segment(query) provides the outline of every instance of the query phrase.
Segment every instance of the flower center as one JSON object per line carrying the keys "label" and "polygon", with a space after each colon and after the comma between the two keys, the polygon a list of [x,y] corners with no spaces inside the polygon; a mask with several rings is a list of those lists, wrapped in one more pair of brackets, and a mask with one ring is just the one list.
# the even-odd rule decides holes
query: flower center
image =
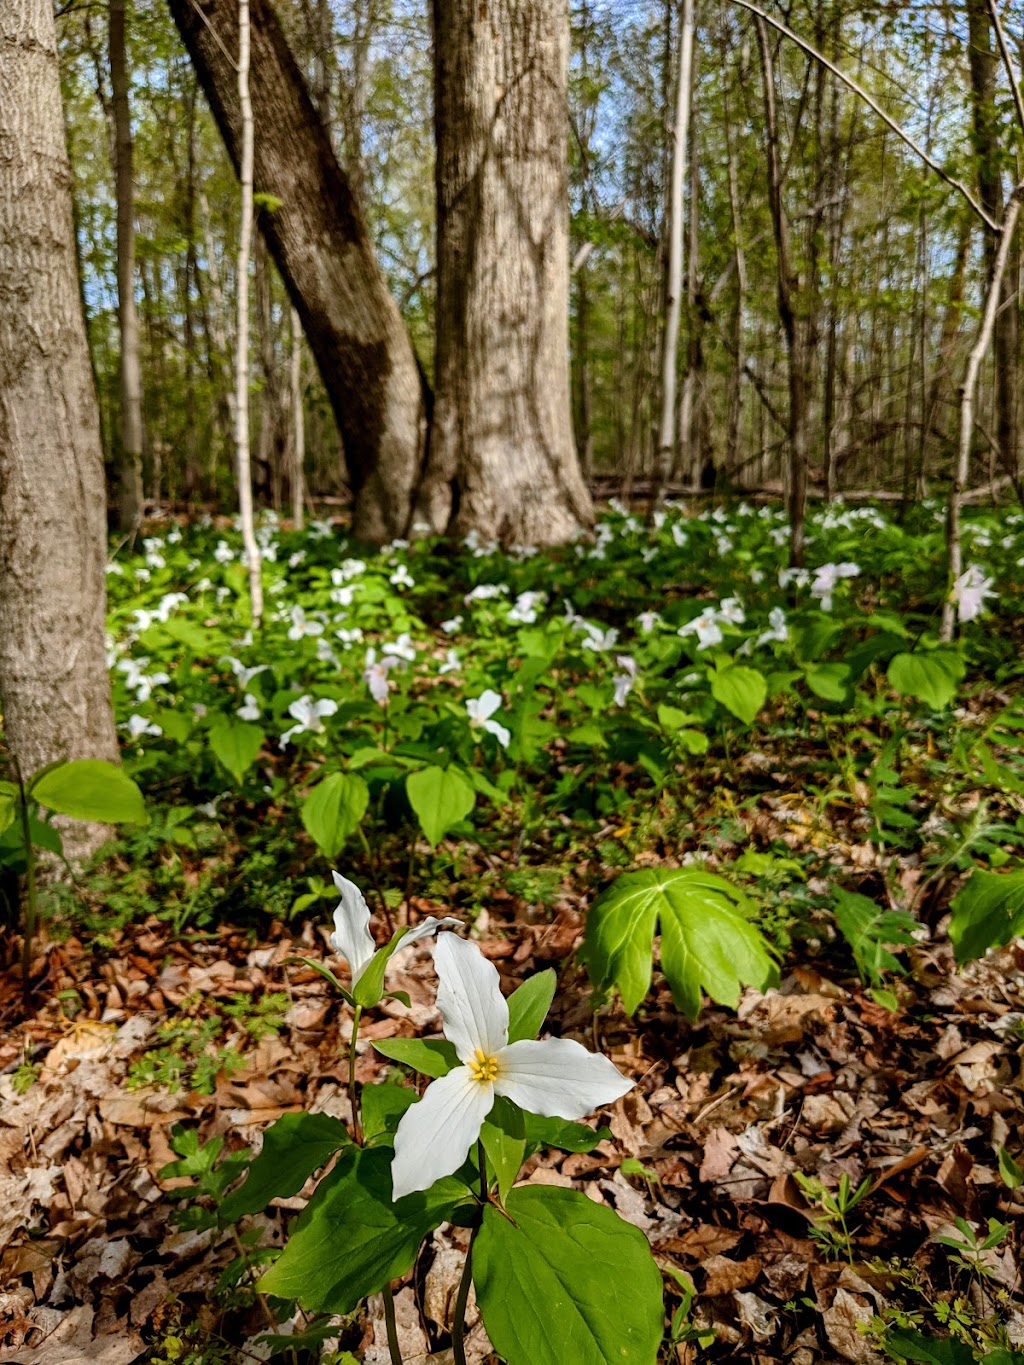
{"label": "flower center", "polygon": [[497,1078],[499,1070],[498,1059],[494,1056],[486,1055],[482,1049],[478,1048],[475,1052],[474,1056],[467,1064],[474,1080],[483,1083],[491,1083]]}

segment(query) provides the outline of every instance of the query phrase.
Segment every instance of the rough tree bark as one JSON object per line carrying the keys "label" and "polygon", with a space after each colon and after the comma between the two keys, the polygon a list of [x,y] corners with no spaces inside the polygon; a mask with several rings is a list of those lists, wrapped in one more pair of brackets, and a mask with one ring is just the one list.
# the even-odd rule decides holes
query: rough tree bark
{"label": "rough tree bark", "polygon": [[592,519],[591,501],[580,471],[572,436],[568,350],[567,68],[569,33],[567,0],[434,0],[438,244],[436,390],[428,467],[421,492],[420,511],[432,525],[518,543],[562,543]]}
{"label": "rough tree bark", "polygon": [[[0,691],[5,741],[25,777],[61,758],[118,758],[104,645],[106,508],[98,412],[77,276],[71,201],[71,177],[66,150],[52,5],[46,0],[22,0],[18,5],[0,5],[0,297],[5,301],[0,313]],[[83,854],[95,841],[96,827],[72,826],[64,838],[68,853]]]}
{"label": "rough tree bark", "polygon": [[120,387],[119,459],[117,476],[116,519],[119,530],[135,534],[142,519],[143,503],[142,472],[143,434],[142,391],[138,323],[135,304],[133,146],[129,100],[125,32],[125,0],[110,0],[108,34],[112,116],[114,128],[114,159],[116,214],[116,265],[120,343],[119,377]]}
{"label": "rough tree bark", "polygon": [[[282,201],[273,213],[260,214],[262,231],[296,309],[327,390],[344,446],[350,484],[355,496],[354,531],[367,540],[384,541],[407,531],[424,446],[426,411],[424,386],[408,334],[372,250],[367,229],[350,184],[339,165],[269,0],[250,0],[251,80],[255,133],[254,189]],[[238,17],[236,0],[168,0],[169,8],[187,48],[236,169],[240,161],[241,113],[232,53],[238,51]]]}

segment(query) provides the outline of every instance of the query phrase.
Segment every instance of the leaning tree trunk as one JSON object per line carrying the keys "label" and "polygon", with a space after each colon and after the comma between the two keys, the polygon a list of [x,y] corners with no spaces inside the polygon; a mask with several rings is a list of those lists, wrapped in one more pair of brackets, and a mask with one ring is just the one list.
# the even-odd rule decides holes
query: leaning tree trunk
{"label": "leaning tree trunk", "polygon": [[[354,531],[364,539],[382,541],[407,532],[423,448],[426,410],[424,386],[408,334],[372,250],[368,232],[350,184],[342,170],[269,0],[250,0],[251,86],[255,135],[254,189],[277,200],[274,211],[260,214],[260,226],[295,306],[330,399],[344,446],[350,484],[355,496]],[[242,117],[233,54],[239,49],[238,0],[167,0],[236,168],[240,165]]]}
{"label": "leaning tree trunk", "polygon": [[[98,413],[77,276],[70,187],[52,6],[48,0],[23,0],[17,5],[0,5],[0,296],[5,301],[0,313],[0,681],[4,739],[25,778],[57,758],[118,758],[104,645],[105,585],[105,497]],[[87,852],[96,828],[76,826],[65,835],[65,847],[75,855]]]}
{"label": "leaning tree trunk", "polygon": [[580,472],[571,429],[568,337],[567,66],[569,35],[567,0],[434,0],[438,245],[436,390],[429,462],[419,504],[429,523],[514,543],[553,544],[569,540],[592,516],[591,501]]}
{"label": "leaning tree trunk", "polygon": [[126,17],[124,0],[109,0],[108,46],[111,82],[111,104],[114,129],[116,221],[116,265],[120,343],[119,377],[120,381],[120,445],[117,480],[116,509],[118,529],[133,534],[139,529],[143,511],[142,465],[143,443],[143,414],[138,322],[135,303],[135,256],[133,154],[125,39]]}

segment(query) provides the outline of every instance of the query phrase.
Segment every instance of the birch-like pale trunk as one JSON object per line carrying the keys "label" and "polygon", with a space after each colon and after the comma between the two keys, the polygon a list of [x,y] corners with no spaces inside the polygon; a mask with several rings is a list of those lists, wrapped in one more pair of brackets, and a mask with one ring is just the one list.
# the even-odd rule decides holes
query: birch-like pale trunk
{"label": "birch-like pale trunk", "polygon": [[672,136],[671,182],[668,209],[669,220],[666,313],[662,352],[661,407],[655,476],[663,487],[671,475],[676,424],[676,408],[678,349],[682,303],[683,273],[683,189],[687,150],[693,62],[694,0],[682,0],[676,104]]}
{"label": "birch-like pale trunk", "polygon": [[291,342],[290,375],[291,416],[292,423],[291,440],[291,483],[294,527],[300,531],[304,529],[304,486],[305,432],[301,372],[302,329],[298,313],[293,307],[290,311]]}
{"label": "birch-like pale trunk", "polygon": [[1024,181],[1014,191],[1006,211],[978,335],[969,357],[961,393],[959,438],[957,460],[948,500],[946,530],[948,569],[948,590],[944,601],[940,637],[943,642],[952,641],[957,619],[957,607],[953,595],[957,580],[963,572],[961,512],[970,471],[970,453],[974,424],[974,407],[979,371],[992,340],[1005,272],[1021,210],[1024,187]]}
{"label": "birch-like pale trunk", "polygon": [[239,0],[239,33],[238,88],[241,113],[241,154],[240,159],[241,217],[237,263],[237,327],[235,381],[235,429],[236,463],[241,528],[249,577],[252,623],[254,629],[259,629],[263,613],[263,601],[260,552],[255,535],[252,488],[249,419],[249,271],[253,214],[253,187],[254,141],[252,109],[249,90],[249,61],[250,51],[249,0]]}

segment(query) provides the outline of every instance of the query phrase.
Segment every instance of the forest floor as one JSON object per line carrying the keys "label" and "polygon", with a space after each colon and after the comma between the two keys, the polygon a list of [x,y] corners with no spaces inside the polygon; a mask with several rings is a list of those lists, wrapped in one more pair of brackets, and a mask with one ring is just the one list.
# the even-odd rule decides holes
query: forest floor
{"label": "forest floor", "polygon": [[[351,610],[349,589],[312,570],[305,617],[282,603],[281,624],[248,657],[273,663],[273,684],[198,662],[224,648],[208,600],[185,625],[152,613],[173,582],[170,550],[147,549],[158,583],[124,590],[114,633],[127,642],[118,678],[118,720],[152,724],[126,762],[145,790],[154,818],[52,906],[52,922],[37,944],[27,1013],[11,933],[0,983],[0,1364],[207,1365],[269,1358],[261,1305],[238,1266],[237,1231],[178,1229],[190,1181],[163,1175],[189,1130],[232,1151],[257,1146],[268,1122],[307,1110],[349,1121],[346,1060],[352,1016],[306,959],[337,964],[327,942],[333,899],[308,868],[348,867],[366,886],[380,874],[407,888],[385,898],[400,923],[452,912],[465,917],[508,992],[537,970],[555,967],[559,981],[547,1028],[607,1054],[638,1085],[595,1121],[609,1131],[592,1153],[537,1153],[523,1178],[580,1189],[644,1231],[666,1276],[665,1361],[870,1362],[899,1358],[893,1333],[918,1332],[936,1343],[928,1360],[959,1365],[964,1347],[1006,1365],[1024,1343],[1024,1178],[1017,1163],[1024,1120],[1024,950],[1017,939],[957,966],[949,934],[949,905],[973,870],[1003,868],[1023,842],[1020,760],[1011,752],[1020,707],[1018,621],[1006,614],[965,648],[970,668],[953,724],[937,705],[895,700],[876,664],[846,664],[852,640],[878,641],[902,629],[884,597],[908,593],[921,545],[881,524],[869,607],[779,598],[772,574],[758,613],[786,599],[790,626],[770,636],[724,600],[736,582],[756,597],[748,558],[724,584],[722,564],[710,563],[727,648],[751,636],[770,700],[753,728],[720,700],[711,667],[686,624],[710,599],[694,575],[707,556],[675,532],[654,598],[663,612],[685,599],[660,651],[637,635],[638,692],[609,710],[625,647],[571,645],[597,631],[566,614],[554,665],[541,649],[518,583],[516,648],[485,614],[450,635],[485,661],[463,664],[467,697],[490,678],[505,694],[512,744],[453,730],[435,671],[451,640],[431,645],[431,676],[395,668],[388,708],[353,703],[330,722],[349,728],[278,743],[270,731],[298,718],[293,697],[336,667],[307,623],[333,581],[333,602]],[[695,1021],[680,1013],[661,974],[631,1017],[615,993],[595,998],[579,955],[594,894],[623,868],[678,867],[693,859],[749,885],[782,967],[777,984],[741,989],[734,1009],[708,999]],[[424,707],[442,718],[444,742],[480,780],[476,815],[424,840],[395,808],[391,758],[429,755]],[[468,1233],[442,1226],[395,1297],[404,1361],[451,1363],[450,1324]],[[422,942],[395,959],[387,984],[410,1000],[387,999],[361,1026],[356,1079],[366,1086],[388,1072],[373,1040],[439,1034],[430,944]],[[367,773],[379,839],[340,858],[300,793],[336,741],[348,774]],[[367,591],[362,629],[337,631],[362,670],[364,643],[410,628],[414,640],[439,627],[386,589]],[[388,1365],[380,1303],[337,1322],[320,1359]],[[856,938],[837,933],[832,900],[841,886],[915,920]],[[617,589],[644,603],[635,545],[589,599],[590,618],[628,633]],[[314,1182],[244,1222],[246,1245],[277,1248]],[[242,701],[266,729],[246,762],[216,734],[217,707]],[[515,696],[516,652],[538,659],[545,710]],[[826,662],[783,667],[799,622]],[[187,572],[234,573],[212,535]],[[497,610],[470,560],[465,613]],[[671,762],[659,768],[649,711],[661,695],[657,721]],[[490,1360],[480,1323],[469,1338],[470,1361]],[[753,562],[785,553],[758,530]],[[619,750],[601,753],[593,721],[607,723]],[[196,732],[172,724],[192,697]],[[412,570],[428,594],[438,591],[410,551]],[[573,705],[584,713],[557,724],[557,708]],[[532,559],[502,573],[542,573]],[[852,525],[866,561],[870,536]]]}
{"label": "forest floor", "polygon": [[[1024,1202],[1000,1180],[996,1153],[1024,1123],[1021,1062],[1024,1013],[1024,953],[1015,946],[957,973],[942,941],[917,946],[898,1014],[876,1005],[856,982],[810,967],[793,970],[775,990],[745,993],[736,1012],[710,1008],[693,1027],[683,1025],[664,989],[634,1022],[612,1009],[594,1019],[578,971],[565,971],[553,1022],[560,1033],[600,1047],[641,1084],[607,1116],[612,1136],[593,1152],[535,1159],[528,1179],[579,1187],[645,1231],[660,1261],[690,1277],[698,1295],[675,1358],[866,1362],[883,1358],[869,1326],[881,1311],[932,1324],[939,1303],[975,1322],[997,1311],[1013,1335],[1024,1340],[1024,1308],[1019,1265]],[[177,938],[155,921],[131,929],[100,963],[73,938],[47,950],[44,989],[49,1002],[21,1025],[8,1022],[0,1035],[0,1066],[28,1054],[42,1056],[38,1079],[20,1096],[6,1092],[0,1122],[3,1361],[44,1360],[50,1365],[130,1365],[167,1338],[225,1344],[224,1360],[251,1358],[238,1343],[264,1328],[256,1311],[217,1303],[218,1277],[237,1252],[230,1234],[177,1232],[168,1188],[159,1172],[173,1157],[170,1129],[179,1122],[242,1147],[282,1113],[308,1109],[348,1118],[342,1056],[351,1019],[332,1002],[326,981],[294,958],[324,953],[323,935],[309,928],[297,942],[283,928],[264,943],[227,928],[205,939]],[[132,1082],[131,1069],[168,1027],[179,1030],[243,996],[282,995],[278,1025],[248,1052],[245,1065],[205,1095]],[[450,1360],[443,1344],[461,1264],[460,1232],[440,1232],[398,1300],[405,1360]],[[552,922],[530,925],[496,908],[482,944],[509,986],[537,968],[563,964],[580,939],[581,912],[567,895]],[[439,1032],[429,950],[420,944],[396,965],[392,982],[412,1003],[390,1002],[362,1035],[358,1076],[371,1083],[384,1067],[369,1039]],[[851,1216],[848,1255],[833,1218],[829,1238],[814,1235],[818,1209],[796,1183],[800,1172],[835,1190],[841,1177],[871,1180],[870,1193]],[[977,1227],[993,1217],[1010,1226],[1006,1241],[983,1256],[982,1275],[955,1265],[935,1235],[957,1234],[957,1216]],[[367,1362],[387,1363],[380,1322],[370,1318],[347,1331],[345,1343]],[[283,1220],[303,1203],[300,1197],[260,1219],[269,1245],[280,1244]],[[0,1007],[9,1022],[19,1013],[19,986],[12,972],[0,983]],[[644,1173],[621,1173],[630,1157]]]}

